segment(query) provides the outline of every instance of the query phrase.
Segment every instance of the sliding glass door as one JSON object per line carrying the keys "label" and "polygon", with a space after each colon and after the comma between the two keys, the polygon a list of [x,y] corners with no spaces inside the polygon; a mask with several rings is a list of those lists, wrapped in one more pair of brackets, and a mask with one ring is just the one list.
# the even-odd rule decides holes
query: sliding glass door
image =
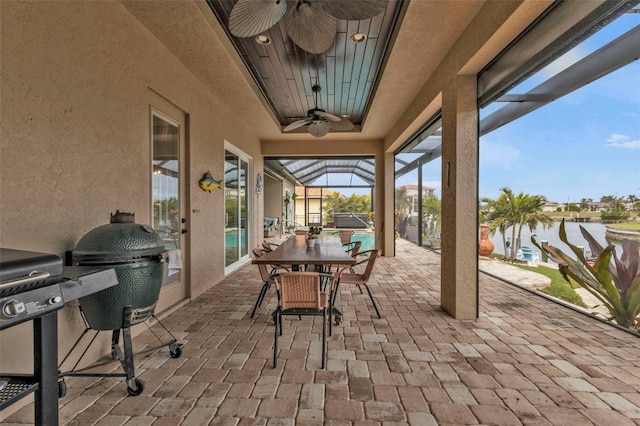
{"label": "sliding glass door", "polygon": [[248,218],[251,217],[250,210],[248,183],[250,160],[246,155],[228,145],[225,150],[225,175],[224,179],[225,199],[225,272],[230,271],[249,258],[248,223]]}

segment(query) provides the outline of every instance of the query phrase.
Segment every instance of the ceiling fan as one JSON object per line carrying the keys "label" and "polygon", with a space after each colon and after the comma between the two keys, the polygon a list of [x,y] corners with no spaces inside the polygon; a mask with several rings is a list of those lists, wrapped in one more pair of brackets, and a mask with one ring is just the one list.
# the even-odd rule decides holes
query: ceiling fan
{"label": "ceiling fan", "polygon": [[348,20],[361,20],[371,18],[381,13],[385,9],[388,0],[295,0],[295,7],[291,7],[287,12],[287,1],[293,4],[293,0],[238,0],[231,11],[229,18],[229,30],[235,37],[251,37],[261,34],[275,25],[282,19],[290,39],[298,46],[307,52],[318,54],[327,51],[334,43],[337,31],[337,19]]}
{"label": "ceiling fan", "polygon": [[313,109],[308,110],[307,114],[307,118],[296,121],[290,124],[283,129],[284,133],[301,127],[307,125],[309,126],[308,130],[313,136],[320,137],[324,136],[328,133],[330,129],[346,131],[351,130],[354,126],[352,122],[346,119],[326,112],[325,110],[318,108],[318,95],[321,90],[320,85],[314,85],[312,88],[315,98],[315,104]]}

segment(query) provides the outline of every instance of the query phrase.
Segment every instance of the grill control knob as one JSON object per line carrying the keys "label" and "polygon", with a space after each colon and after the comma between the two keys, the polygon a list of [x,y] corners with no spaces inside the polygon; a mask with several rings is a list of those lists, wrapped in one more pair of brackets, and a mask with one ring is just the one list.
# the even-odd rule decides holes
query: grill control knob
{"label": "grill control knob", "polygon": [[2,315],[7,318],[11,318],[16,316],[24,312],[25,312],[26,308],[24,303],[20,301],[16,300],[8,300],[2,307]]}
{"label": "grill control knob", "polygon": [[61,296],[56,296],[49,299],[49,304],[57,304],[63,301]]}

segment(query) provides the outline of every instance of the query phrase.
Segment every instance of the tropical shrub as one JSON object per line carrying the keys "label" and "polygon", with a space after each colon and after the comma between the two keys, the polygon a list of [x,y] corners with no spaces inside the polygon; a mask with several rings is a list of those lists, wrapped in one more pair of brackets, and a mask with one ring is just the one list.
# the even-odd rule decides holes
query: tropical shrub
{"label": "tropical shrub", "polygon": [[559,235],[561,241],[568,245],[576,256],[577,260],[567,255],[560,249],[551,245],[545,246],[540,246],[532,235],[531,239],[532,243],[551,258],[555,262],[559,264],[559,269],[566,281],[570,278],[597,298],[610,313],[610,320],[614,321],[621,326],[640,331],[640,263],[639,245],[637,241],[629,239],[622,240],[622,255],[618,258],[615,246],[611,244],[604,248],[580,225],[580,230],[590,247],[592,254],[596,256],[595,260],[592,265],[585,259],[583,249],[568,242],[563,219],[560,226]]}
{"label": "tropical shrub", "polygon": [[601,220],[604,222],[614,222],[625,221],[629,219],[630,215],[628,211],[622,209],[616,208],[617,209],[606,210],[601,213]]}

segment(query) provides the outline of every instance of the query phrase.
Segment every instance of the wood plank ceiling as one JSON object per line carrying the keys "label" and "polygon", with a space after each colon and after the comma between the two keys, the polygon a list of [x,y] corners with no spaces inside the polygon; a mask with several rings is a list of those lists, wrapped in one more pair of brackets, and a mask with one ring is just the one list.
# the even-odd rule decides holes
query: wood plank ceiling
{"label": "wood plank ceiling", "polygon": [[[230,13],[236,0],[207,0],[208,5],[228,35],[282,126],[307,117],[307,111],[315,106],[312,85],[320,85],[322,89],[318,97],[318,107],[329,113],[347,118],[355,124],[357,130],[365,119],[376,85],[404,0],[389,0],[385,11],[375,17],[360,21],[339,20],[335,44],[327,51],[320,54],[309,53],[296,46],[288,37],[282,20],[272,28],[263,33],[270,38],[271,44],[265,46],[257,43],[253,37],[239,38],[230,34],[228,23]],[[351,36],[359,32],[366,34],[367,40],[357,44],[351,41]],[[287,5],[295,8],[294,2]]]}

